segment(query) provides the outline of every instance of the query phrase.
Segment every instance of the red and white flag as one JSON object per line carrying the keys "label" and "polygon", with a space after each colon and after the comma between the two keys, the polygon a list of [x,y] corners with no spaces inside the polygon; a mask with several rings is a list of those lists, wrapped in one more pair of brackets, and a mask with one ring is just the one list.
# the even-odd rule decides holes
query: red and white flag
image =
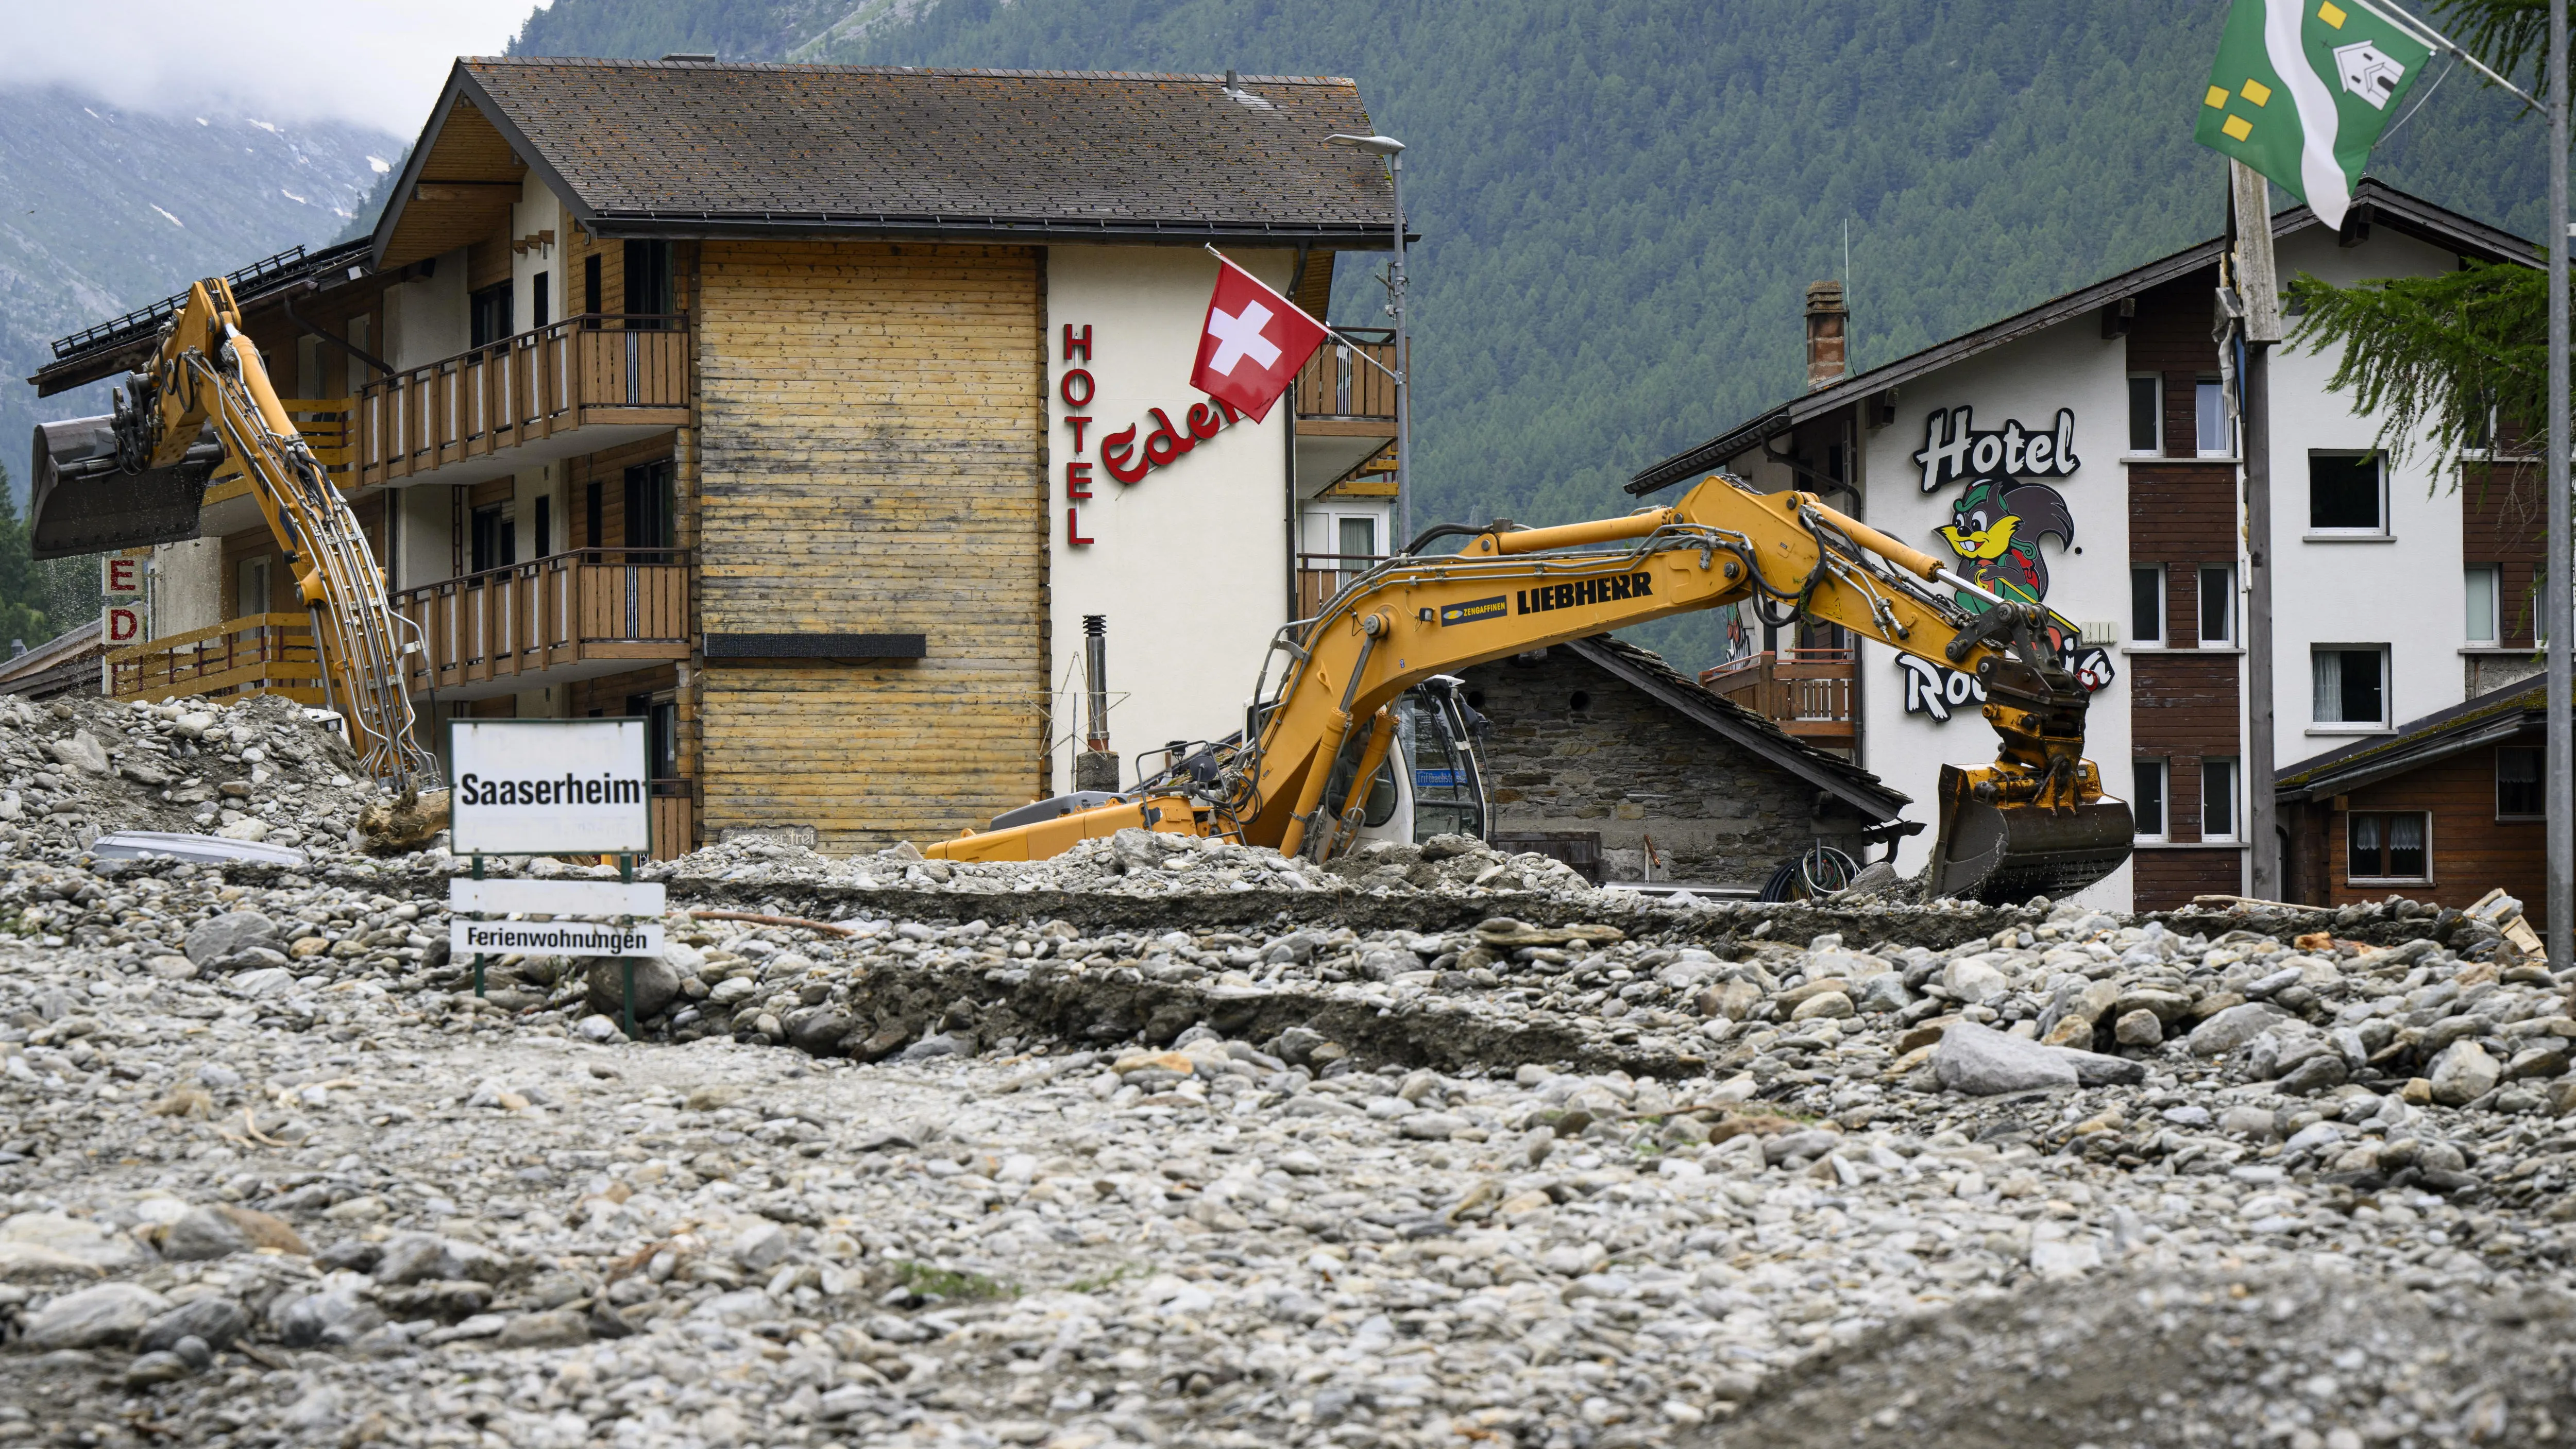
{"label": "red and white flag", "polygon": [[1260,422],[1329,334],[1325,326],[1230,261],[1220,258],[1220,271],[1203,325],[1203,334],[1191,380],[1191,385]]}

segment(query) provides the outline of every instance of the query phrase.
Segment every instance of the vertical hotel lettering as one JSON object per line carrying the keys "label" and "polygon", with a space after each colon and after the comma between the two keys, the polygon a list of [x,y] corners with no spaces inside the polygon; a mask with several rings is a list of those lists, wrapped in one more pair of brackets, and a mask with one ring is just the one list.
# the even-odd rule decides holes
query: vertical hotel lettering
{"label": "vertical hotel lettering", "polygon": [[[1063,420],[1073,429],[1071,455],[1065,465],[1064,481],[1067,506],[1067,542],[1076,546],[1087,546],[1097,541],[1083,534],[1079,516],[1079,504],[1090,500],[1093,463],[1084,460],[1087,428],[1092,421],[1091,416],[1069,412]],[[1096,395],[1095,379],[1087,367],[1068,367],[1059,380],[1059,398],[1070,409],[1086,409]],[[1070,322],[1063,324],[1061,361],[1070,364],[1078,357],[1085,365],[1092,361],[1092,327],[1087,322],[1078,329]]]}

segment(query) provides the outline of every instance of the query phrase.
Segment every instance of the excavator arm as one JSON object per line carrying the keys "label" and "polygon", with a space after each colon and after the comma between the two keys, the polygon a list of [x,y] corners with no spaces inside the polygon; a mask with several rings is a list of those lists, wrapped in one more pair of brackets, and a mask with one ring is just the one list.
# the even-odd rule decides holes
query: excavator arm
{"label": "excavator arm", "polygon": [[402,685],[404,656],[420,648],[408,623],[394,613],[361,527],[278,398],[258,349],[242,331],[239,309],[226,282],[218,278],[197,283],[162,332],[156,357],[118,392],[113,418],[42,426],[38,434],[39,514],[55,489],[90,492],[106,506],[58,510],[87,526],[53,551],[84,551],[195,536],[198,502],[210,470],[225,456],[237,462],[293,576],[313,624],[330,703],[341,712],[366,769],[402,789],[436,776],[435,764],[413,739],[413,711]]}
{"label": "excavator arm", "polygon": [[[1486,661],[1698,609],[1749,601],[1772,616],[1825,619],[1905,652],[1975,674],[1988,694],[1984,713],[2002,743],[1991,765],[1943,768],[1932,884],[1936,892],[1999,901],[2063,893],[2104,876],[2128,856],[2132,827],[2127,805],[2102,793],[2098,769],[2082,755],[2086,692],[2042,643],[2043,617],[2032,607],[1995,598],[1920,552],[1801,493],[1759,494],[1729,478],[1710,477],[1673,506],[1564,527],[1481,532],[1456,556],[1398,558],[1352,582],[1316,618],[1289,626],[1273,644],[1289,658],[1278,691],[1258,699],[1246,739],[1230,747],[1216,781],[1193,798],[1175,793],[1123,801],[1033,825],[942,841],[928,853],[959,859],[1031,859],[1128,824],[1231,838],[1324,860],[1349,844],[1371,778],[1392,744],[1396,698],[1425,679]],[[1983,597],[1986,609],[1971,613],[1935,585]],[[1335,778],[1350,781],[1340,800],[1326,798]]]}

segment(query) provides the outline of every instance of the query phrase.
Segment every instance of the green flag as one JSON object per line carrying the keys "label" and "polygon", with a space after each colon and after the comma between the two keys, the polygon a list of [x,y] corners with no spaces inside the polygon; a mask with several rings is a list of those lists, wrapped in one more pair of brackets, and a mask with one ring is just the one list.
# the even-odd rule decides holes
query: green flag
{"label": "green flag", "polygon": [[2429,47],[2358,0],[2233,0],[2195,131],[2197,142],[2241,161],[2305,201],[2326,225],[2339,228],[2369,153],[2432,52]]}

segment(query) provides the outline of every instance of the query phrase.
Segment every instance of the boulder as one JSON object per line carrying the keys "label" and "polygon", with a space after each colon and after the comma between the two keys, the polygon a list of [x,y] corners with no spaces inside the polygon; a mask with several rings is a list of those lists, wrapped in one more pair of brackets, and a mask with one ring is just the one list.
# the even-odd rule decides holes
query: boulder
{"label": "boulder", "polygon": [[238,911],[219,916],[198,925],[185,937],[184,950],[191,961],[201,967],[252,948],[278,949],[280,945],[275,922],[257,911]]}
{"label": "boulder", "polygon": [[1993,1095],[2023,1091],[2078,1087],[2078,1074],[2065,1049],[2049,1047],[1964,1021],[1951,1024],[1930,1058],[1937,1080],[1947,1089],[1969,1095]]}
{"label": "boulder", "polygon": [[250,1326],[250,1316],[240,1303],[225,1297],[207,1295],[151,1319],[142,1330],[136,1347],[145,1352],[175,1349],[182,1339],[193,1337],[216,1349],[224,1348],[244,1334]]}
{"label": "boulder", "polygon": [[195,1261],[221,1258],[234,1253],[249,1251],[253,1245],[247,1232],[217,1208],[202,1206],[192,1209],[168,1226],[159,1246],[164,1257],[175,1261]]}
{"label": "boulder", "polygon": [[416,789],[396,798],[369,803],[361,811],[356,824],[370,854],[399,855],[427,848],[450,823],[450,796],[446,790],[421,792]]}
{"label": "boulder", "polygon": [[110,774],[110,764],[106,750],[97,738],[84,728],[66,739],[51,741],[47,747],[49,753],[59,762],[93,775]]}
{"label": "boulder", "polygon": [[2447,1106],[2463,1106],[2495,1089],[2502,1077],[2502,1066],[2474,1040],[2459,1040],[2446,1047],[2433,1061],[2428,1073],[2433,1101]]}
{"label": "boulder", "polygon": [[2192,1030],[2187,1040],[2188,1050],[2195,1056],[2219,1056],[2243,1047],[2264,1031],[2291,1018],[2278,1008],[2258,1003],[2244,1003],[2226,1008],[2209,1017]]}
{"label": "boulder", "polygon": [[680,975],[665,958],[591,958],[586,977],[588,1008],[599,1014],[616,1019],[621,1009],[626,969],[631,963],[634,980],[633,1013],[638,1022],[659,1014],[671,1004],[680,990]]}
{"label": "boulder", "polygon": [[147,1324],[172,1306],[163,1296],[134,1283],[110,1282],[58,1296],[28,1318],[20,1348],[33,1351],[124,1346],[132,1342]]}

